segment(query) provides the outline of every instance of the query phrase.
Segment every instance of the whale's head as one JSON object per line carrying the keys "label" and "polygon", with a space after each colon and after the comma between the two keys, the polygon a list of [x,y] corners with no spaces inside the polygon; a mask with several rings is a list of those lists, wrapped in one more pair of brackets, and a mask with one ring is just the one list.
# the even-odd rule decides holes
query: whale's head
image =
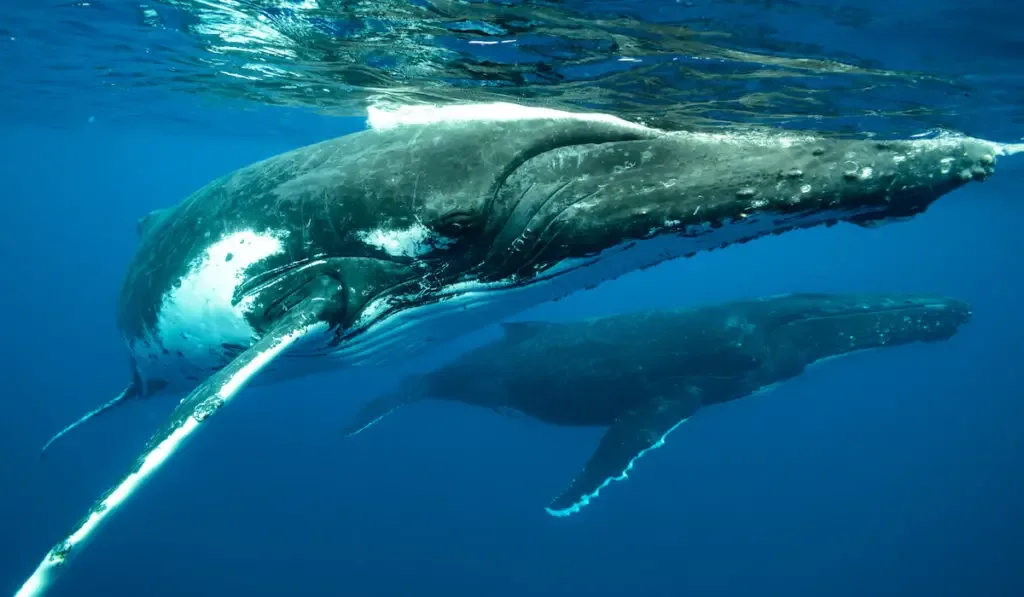
{"label": "whale's head", "polygon": [[938,342],[951,338],[972,318],[970,304],[956,298],[927,294],[864,294],[838,295],[799,293],[788,295],[772,302],[771,328],[766,331],[768,349],[791,354],[804,365],[858,351],[898,346],[919,342]]}
{"label": "whale's head", "polygon": [[[660,262],[793,229],[846,221],[865,227],[913,217],[949,191],[992,174],[1000,147],[986,141],[956,136],[890,141],[834,139],[810,135],[740,130],[718,133],[667,132],[600,114],[578,114],[503,104],[440,109],[407,114],[364,131],[269,159],[209,185],[154,225],[127,281],[122,323],[129,339],[144,318],[135,315],[160,302],[153,297],[183,280],[189,265],[205,251],[244,281],[232,293],[233,305],[245,304],[247,321],[256,331],[264,331],[308,291],[304,286],[314,280],[344,289],[331,314],[331,350],[394,355],[456,336],[528,308]],[[154,255],[182,270],[155,280],[150,262]],[[223,240],[214,209],[225,211],[224,222],[248,227]],[[180,238],[196,239],[185,247]]]}
{"label": "whale's head", "polygon": [[908,219],[926,210],[938,198],[971,181],[982,181],[993,172],[996,156],[993,144],[964,137],[882,142],[737,132],[733,134],[668,133],[644,139],[559,147],[532,158],[507,175],[487,205],[490,233],[480,248],[480,276],[489,280],[532,280],[579,266],[603,269],[602,278],[649,265],[668,258],[684,256],[794,229],[845,221],[867,227]]}
{"label": "whale's head", "polygon": [[[428,305],[446,304],[462,312],[458,326],[469,321],[467,313],[476,312],[487,321],[663,261],[798,228],[846,221],[868,227],[917,215],[943,194],[992,174],[999,148],[987,141],[955,136],[899,141],[844,140],[805,135],[743,131],[711,134],[661,131],[602,115],[579,115],[514,106],[504,115],[500,106],[487,113],[428,113],[361,133],[365,149],[351,159],[360,164],[357,188],[347,190],[369,198],[364,211],[377,210],[367,226],[348,231],[365,245],[365,256],[387,261],[400,272],[350,304],[347,320],[353,330],[365,330],[390,316]],[[493,312],[478,309],[499,303],[506,307]]]}

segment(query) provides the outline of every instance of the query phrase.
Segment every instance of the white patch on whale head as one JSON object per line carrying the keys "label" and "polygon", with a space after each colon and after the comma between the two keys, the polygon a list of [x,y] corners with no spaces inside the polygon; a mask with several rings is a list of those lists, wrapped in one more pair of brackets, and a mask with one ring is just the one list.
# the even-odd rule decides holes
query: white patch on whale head
{"label": "white patch on whale head", "polygon": [[[209,374],[209,369],[223,364],[225,352],[222,345],[226,344],[249,347],[255,339],[256,332],[245,319],[252,306],[252,297],[247,297],[236,305],[231,303],[234,293],[243,280],[244,271],[251,265],[283,252],[284,233],[273,231],[257,232],[246,229],[225,234],[190,263],[186,274],[177,285],[163,296],[157,315],[157,323],[149,339],[136,343],[133,347],[139,366],[154,376],[172,383],[185,376],[197,374],[201,378]],[[152,371],[153,367],[174,368],[170,371]]]}
{"label": "white patch on whale head", "polygon": [[362,242],[380,249],[392,256],[401,257],[417,257],[427,253],[435,248],[444,246],[450,243],[450,239],[438,236],[422,224],[418,222],[407,228],[399,229],[380,228],[361,232],[356,235]]}

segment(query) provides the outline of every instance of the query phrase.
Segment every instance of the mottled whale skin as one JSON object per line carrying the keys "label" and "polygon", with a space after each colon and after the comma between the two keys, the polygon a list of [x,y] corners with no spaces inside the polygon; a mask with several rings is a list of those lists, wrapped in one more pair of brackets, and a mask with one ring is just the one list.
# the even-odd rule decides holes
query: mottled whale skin
{"label": "mottled whale skin", "polygon": [[176,205],[150,215],[139,224],[140,244],[128,267],[117,309],[117,324],[130,356],[132,381],[120,395],[84,418],[139,396],[186,394],[167,423],[157,431],[134,466],[46,556],[17,594],[39,595],[113,512],[215,412],[251,381],[266,382],[356,365],[392,362],[530,307],[665,260],[792,229],[845,221],[867,226],[914,216],[949,191],[992,174],[996,156],[1010,151],[993,142],[958,136],[889,141],[842,140],[777,132],[698,133],[661,131],[602,114],[580,114],[502,104],[457,106],[393,113],[375,128],[287,152],[217,178]]}
{"label": "mottled whale skin", "polygon": [[359,433],[402,406],[429,399],[454,401],[504,412],[515,411],[558,426],[599,426],[608,428],[596,451],[573,483],[547,507],[550,514],[561,517],[580,511],[611,481],[623,479],[642,454],[662,445],[671,431],[704,407],[754,395],[797,376],[814,363],[864,350],[949,339],[972,315],[967,303],[941,296],[884,294],[846,295],[800,293],[693,308],[639,312],[567,323],[535,321],[504,323],[504,335],[498,340],[466,354],[432,372],[406,378],[397,392],[366,402],[346,431],[349,436]]}

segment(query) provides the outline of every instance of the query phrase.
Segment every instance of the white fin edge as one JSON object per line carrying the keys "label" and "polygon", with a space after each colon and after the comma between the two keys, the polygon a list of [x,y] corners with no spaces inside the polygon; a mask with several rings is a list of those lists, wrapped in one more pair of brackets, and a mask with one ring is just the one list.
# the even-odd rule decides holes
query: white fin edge
{"label": "white fin edge", "polygon": [[180,421],[166,437],[142,456],[140,465],[91,508],[89,514],[77,524],[74,531],[49,551],[32,575],[26,580],[16,593],[14,597],[35,597],[44,595],[68,562],[68,557],[80,550],[84,543],[92,537],[113,511],[135,493],[170,456],[174,454],[197,429],[206,418],[202,413],[207,413],[218,403],[225,404],[238,394],[250,380],[286,349],[324,324],[319,322],[313,325],[297,329],[281,337],[276,343],[259,353],[224,382],[218,391],[196,405],[189,416]]}
{"label": "white fin edge", "polygon": [[996,147],[996,153],[999,155],[1013,155],[1019,153],[1024,153],[1024,143],[1013,143],[1005,144],[993,143]]}
{"label": "white fin edge", "polygon": [[657,442],[637,453],[628,463],[622,472],[617,475],[607,477],[595,490],[583,494],[571,505],[564,508],[554,509],[549,506],[544,509],[551,516],[561,518],[576,514],[598,497],[601,491],[613,482],[626,481],[629,477],[629,473],[634,467],[635,463],[646,454],[665,445],[668,437],[674,430],[692,417],[687,417],[679,421],[664,433]]}

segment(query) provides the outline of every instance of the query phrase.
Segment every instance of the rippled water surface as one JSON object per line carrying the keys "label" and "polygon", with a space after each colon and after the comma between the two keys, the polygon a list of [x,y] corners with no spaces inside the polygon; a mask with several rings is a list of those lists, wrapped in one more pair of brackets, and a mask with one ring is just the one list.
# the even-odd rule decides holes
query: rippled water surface
{"label": "rippled water surface", "polygon": [[259,104],[302,106],[337,115],[364,116],[367,103],[505,100],[606,111],[668,128],[707,127],[752,123],[853,133],[908,134],[941,126],[1009,142],[1024,137],[1024,9],[1013,2],[937,0],[924,12],[918,4],[876,0],[823,1],[771,0],[550,0],[546,1],[412,0],[199,0],[99,1],[5,0],[0,11],[0,43],[7,72],[0,82],[4,110],[37,114],[44,105],[57,122],[64,113],[77,119],[97,114],[108,120],[144,119],[159,110],[161,119],[198,120],[195,106],[230,99]]}

